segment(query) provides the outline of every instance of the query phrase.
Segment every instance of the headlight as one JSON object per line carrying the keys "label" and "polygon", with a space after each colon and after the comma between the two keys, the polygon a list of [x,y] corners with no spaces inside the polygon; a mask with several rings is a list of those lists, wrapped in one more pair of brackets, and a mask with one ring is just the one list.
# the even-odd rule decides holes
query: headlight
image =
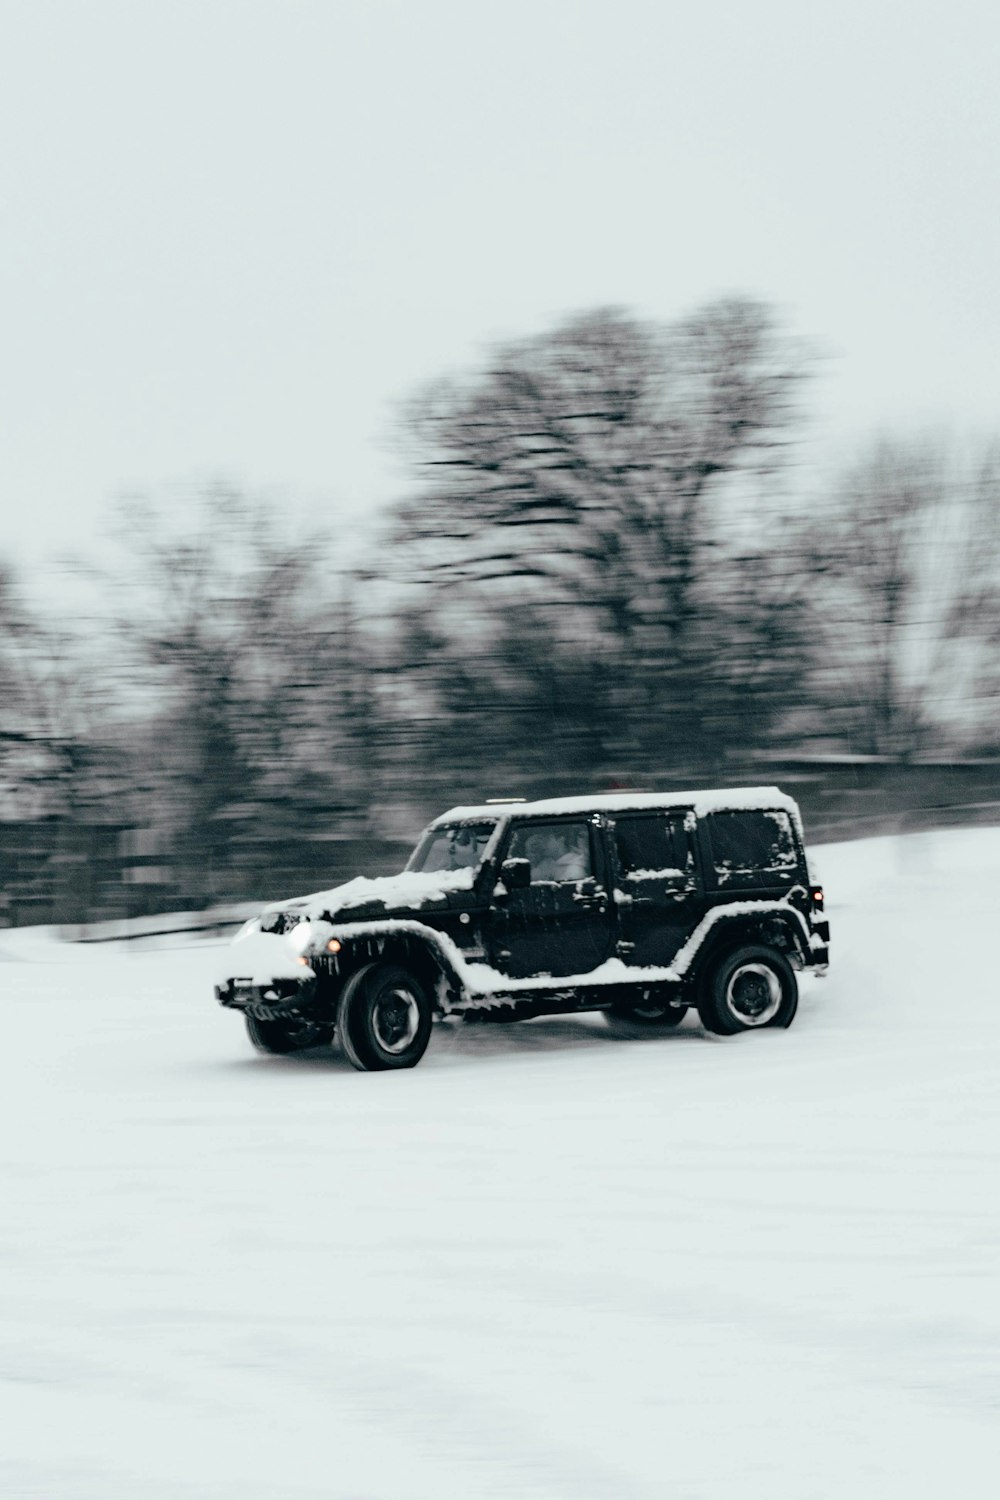
{"label": "headlight", "polygon": [[287,934],[287,940],[294,952],[302,955],[310,945],[313,939],[314,929],[313,924],[304,921]]}

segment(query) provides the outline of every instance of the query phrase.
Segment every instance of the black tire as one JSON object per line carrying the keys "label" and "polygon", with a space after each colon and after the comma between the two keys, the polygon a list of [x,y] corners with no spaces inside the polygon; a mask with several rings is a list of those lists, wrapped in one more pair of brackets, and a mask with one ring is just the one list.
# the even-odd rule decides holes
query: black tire
{"label": "black tire", "polygon": [[245,1019],[248,1036],[255,1049],[265,1054],[283,1055],[331,1043],[333,1028],[297,1018],[260,1020],[247,1013]]}
{"label": "black tire", "polygon": [[687,1008],[652,1003],[636,1004],[618,1002],[601,1012],[605,1024],[615,1035],[628,1038],[642,1038],[654,1036],[676,1029],[686,1014]]}
{"label": "black tire", "polygon": [[742,1031],[790,1026],[796,1014],[798,1002],[798,987],[796,977],[785,956],[775,949],[764,946],[748,946],[728,953],[711,965],[702,980],[697,1008],[703,1025],[708,1031],[721,1035],[732,1035]]}
{"label": "black tire", "polygon": [[406,971],[393,965],[377,963],[366,966],[350,978],[342,994],[338,1016],[338,1035],[344,1052],[354,1067],[362,1071],[387,1071],[414,1067],[421,1059],[429,1042],[433,1017],[430,1003],[418,981]]}

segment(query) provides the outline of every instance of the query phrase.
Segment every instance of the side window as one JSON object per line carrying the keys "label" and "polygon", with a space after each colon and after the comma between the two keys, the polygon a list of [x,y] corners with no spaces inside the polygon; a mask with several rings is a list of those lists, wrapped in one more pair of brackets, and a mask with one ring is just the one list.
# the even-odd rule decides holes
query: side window
{"label": "side window", "polygon": [[425,834],[411,857],[408,868],[425,872],[451,871],[477,867],[495,828],[495,822],[483,822],[440,827]]}
{"label": "side window", "polygon": [[532,883],[574,881],[586,878],[592,874],[589,826],[584,822],[560,822],[548,824],[536,823],[514,826],[506,858],[524,858],[530,861]]}
{"label": "side window", "polygon": [[689,865],[689,845],[683,817],[658,813],[631,817],[623,817],[616,821],[614,836],[620,870],[624,876],[636,878],[646,875],[674,875],[687,873]]}
{"label": "side window", "polygon": [[790,819],[783,810],[715,813],[708,819],[714,867],[720,883],[733,876],[770,872],[786,875],[797,868],[798,857]]}

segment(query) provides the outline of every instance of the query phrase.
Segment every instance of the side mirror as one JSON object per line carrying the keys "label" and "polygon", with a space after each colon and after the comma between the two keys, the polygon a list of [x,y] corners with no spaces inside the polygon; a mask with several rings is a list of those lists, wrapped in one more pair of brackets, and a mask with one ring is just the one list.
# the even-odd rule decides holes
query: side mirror
{"label": "side mirror", "polygon": [[530,861],[523,858],[512,858],[502,864],[500,870],[500,878],[508,891],[528,888],[531,881],[531,868]]}

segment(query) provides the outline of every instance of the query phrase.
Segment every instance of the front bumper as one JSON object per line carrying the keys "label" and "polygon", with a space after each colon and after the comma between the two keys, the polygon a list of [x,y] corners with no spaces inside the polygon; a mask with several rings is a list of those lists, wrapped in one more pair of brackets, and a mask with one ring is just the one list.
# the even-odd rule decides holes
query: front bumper
{"label": "front bumper", "polygon": [[280,978],[264,983],[238,978],[232,978],[214,987],[215,998],[223,1007],[238,1010],[259,1020],[272,1020],[298,1012],[308,1007],[313,999],[316,991],[316,975],[309,974],[299,978]]}

